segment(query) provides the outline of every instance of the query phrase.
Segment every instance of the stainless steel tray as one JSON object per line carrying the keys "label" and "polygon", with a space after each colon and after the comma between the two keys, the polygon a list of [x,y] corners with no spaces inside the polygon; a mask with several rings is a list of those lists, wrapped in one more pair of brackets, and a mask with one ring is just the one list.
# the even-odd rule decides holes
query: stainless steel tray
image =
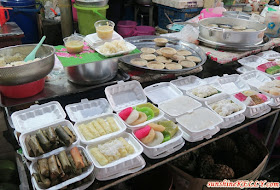
{"label": "stainless steel tray", "polygon": [[[166,45],[166,47],[171,47],[177,49],[185,49],[190,51],[194,55],[200,57],[202,61],[195,66],[196,67],[189,68],[185,68],[178,70],[173,70],[161,69],[163,70],[150,69],[146,67],[137,66],[130,63],[131,59],[138,58],[140,57],[140,54],[135,54],[130,56],[126,56],[119,59],[122,62],[126,64],[131,67],[156,73],[165,73],[172,74],[183,73],[187,71],[190,71],[201,66],[206,62],[207,58],[205,54],[202,49],[195,45],[190,43],[184,42],[174,38],[165,38],[169,40],[169,41]],[[126,38],[125,40],[133,44],[139,49],[143,47],[149,47],[157,49],[162,48],[157,46],[156,46],[153,40],[159,36],[137,36],[135,37]]]}
{"label": "stainless steel tray", "polygon": [[216,49],[224,50],[229,51],[249,51],[262,48],[264,45],[270,41],[270,39],[269,37],[265,35],[261,44],[256,45],[246,46],[238,45],[226,44],[215,42],[205,39],[200,36],[198,40],[200,41],[202,45]]}

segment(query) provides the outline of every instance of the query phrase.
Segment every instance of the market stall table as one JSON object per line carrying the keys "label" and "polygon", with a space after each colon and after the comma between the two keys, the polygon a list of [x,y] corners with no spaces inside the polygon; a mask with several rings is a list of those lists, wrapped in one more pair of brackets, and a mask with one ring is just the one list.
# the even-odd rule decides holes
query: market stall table
{"label": "market stall table", "polygon": [[24,36],[24,34],[23,32],[18,25],[14,22],[7,22],[1,27],[0,25],[0,48],[6,47],[9,46],[19,45],[22,44],[21,40]]}

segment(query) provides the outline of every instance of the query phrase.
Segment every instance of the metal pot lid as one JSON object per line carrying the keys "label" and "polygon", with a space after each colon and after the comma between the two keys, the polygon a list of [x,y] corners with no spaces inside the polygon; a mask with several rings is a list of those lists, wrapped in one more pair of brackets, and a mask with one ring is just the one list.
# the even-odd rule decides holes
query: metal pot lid
{"label": "metal pot lid", "polygon": [[34,6],[36,4],[35,0],[2,0],[2,1],[0,0],[1,4],[6,7],[25,7]]}

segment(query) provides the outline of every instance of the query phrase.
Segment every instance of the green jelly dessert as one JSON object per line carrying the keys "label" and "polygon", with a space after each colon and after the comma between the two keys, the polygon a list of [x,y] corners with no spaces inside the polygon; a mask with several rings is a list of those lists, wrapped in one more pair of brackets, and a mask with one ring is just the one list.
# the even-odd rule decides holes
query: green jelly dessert
{"label": "green jelly dessert", "polygon": [[163,131],[162,133],[164,137],[163,141],[161,142],[163,143],[170,140],[171,138],[170,133],[166,131]]}
{"label": "green jelly dessert", "polygon": [[280,73],[280,66],[276,65],[274,66],[273,66],[265,70],[266,73],[273,75],[279,73]]}
{"label": "green jelly dessert", "polygon": [[169,133],[171,138],[175,135],[178,130],[178,127],[174,122],[170,121],[159,121],[157,124],[161,125],[165,127],[165,131],[163,132],[167,132]]}
{"label": "green jelly dessert", "polygon": [[142,112],[146,114],[147,118],[147,120],[153,119],[154,117],[154,112],[151,108],[147,107],[140,107],[142,108],[136,107],[135,109],[140,112]]}
{"label": "green jelly dessert", "polygon": [[146,107],[147,107],[153,110],[155,118],[156,117],[159,115],[159,109],[157,107],[150,103],[145,103],[143,104],[142,104],[135,106],[139,108]]}

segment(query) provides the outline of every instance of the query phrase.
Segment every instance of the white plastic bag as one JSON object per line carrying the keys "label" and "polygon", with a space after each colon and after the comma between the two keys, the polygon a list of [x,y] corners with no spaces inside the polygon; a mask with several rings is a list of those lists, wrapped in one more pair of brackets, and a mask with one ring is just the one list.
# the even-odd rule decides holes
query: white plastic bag
{"label": "white plastic bag", "polygon": [[170,37],[177,38],[177,39],[191,43],[196,43],[198,39],[199,35],[199,31],[198,28],[188,24],[189,25],[184,26],[184,28],[179,32],[173,33],[163,34],[160,36],[166,37]]}

